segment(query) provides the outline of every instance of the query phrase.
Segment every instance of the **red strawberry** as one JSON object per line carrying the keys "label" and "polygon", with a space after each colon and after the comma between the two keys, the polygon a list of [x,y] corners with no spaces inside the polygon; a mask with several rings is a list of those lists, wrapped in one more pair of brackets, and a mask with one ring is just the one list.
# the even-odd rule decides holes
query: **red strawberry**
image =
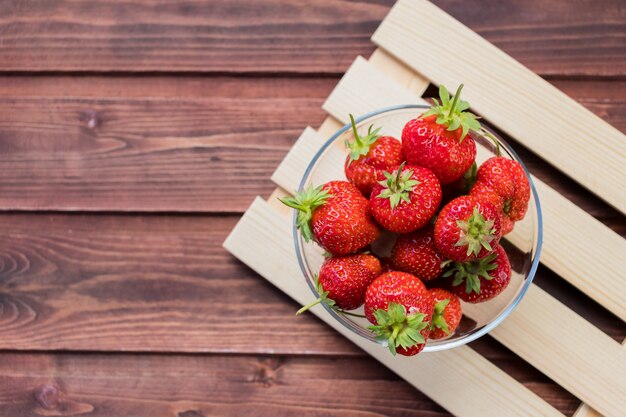
{"label": "red strawberry", "polygon": [[292,197],[285,198],[281,200],[286,205],[298,210],[297,226],[301,232],[304,239],[309,242],[313,237],[326,250],[334,255],[343,255],[356,252],[376,240],[380,234],[380,230],[370,214],[368,200],[364,198],[356,187],[347,181],[332,181],[315,188],[311,186],[304,191]]}
{"label": "red strawberry", "polygon": [[452,263],[452,268],[445,272],[443,276],[454,276],[451,285],[452,291],[463,300],[470,303],[480,303],[491,299],[498,295],[506,288],[510,281],[511,275],[511,269],[509,260],[503,247],[495,244],[493,253],[482,259],[464,263]]}
{"label": "red strawberry", "polygon": [[433,227],[430,225],[413,233],[399,236],[392,250],[390,261],[393,266],[396,270],[407,272],[419,277],[422,281],[426,281],[438,278],[442,273],[441,263],[445,260],[436,247],[434,240]]}
{"label": "red strawberry", "polygon": [[415,355],[423,349],[430,331],[429,325],[433,311],[432,297],[422,282],[416,277],[410,274],[402,272],[389,272],[379,276],[367,289],[365,299],[365,314],[368,320],[375,325],[369,327],[382,341],[386,341],[391,352],[407,356]]}
{"label": "red strawberry", "polygon": [[297,314],[301,313],[322,302],[330,306],[345,310],[352,310],[361,306],[364,302],[367,287],[381,274],[381,265],[377,257],[367,254],[356,254],[344,256],[327,258],[320,269],[319,276],[316,277],[316,286],[320,297],[314,302],[300,309]]}
{"label": "red strawberry", "polygon": [[463,85],[461,84],[452,100],[446,88],[442,85],[439,90],[441,103],[435,99],[435,105],[418,117],[408,122],[403,128],[402,137],[403,152],[407,163],[428,168],[436,175],[442,185],[450,184],[460,178],[472,165],[476,156],[476,145],[471,136],[467,136],[469,131],[478,132],[481,128],[480,124],[472,113],[466,111],[469,107],[468,103],[460,99],[460,93]]}
{"label": "red strawberry", "polygon": [[504,211],[504,199],[492,188],[490,186],[483,183],[476,183],[469,192],[470,195],[482,201],[486,201],[492,204],[500,214],[501,228],[503,236],[511,232],[514,227],[514,223]]}
{"label": "red strawberry", "polygon": [[379,128],[372,131],[373,126],[369,126],[367,135],[362,137],[358,134],[353,116],[350,116],[354,138],[354,142],[345,141],[345,145],[350,151],[345,163],[345,172],[347,179],[355,185],[361,192],[364,196],[369,197],[372,189],[377,181],[377,173],[384,171],[389,171],[403,162],[402,145],[398,140],[390,136],[378,136]]}
{"label": "red strawberry", "polygon": [[492,157],[483,163],[479,168],[477,174],[477,181],[474,187],[478,190],[472,190],[469,194],[483,194],[485,187],[491,187],[502,199],[501,207],[502,215],[507,217],[512,222],[518,221],[524,218],[527,210],[530,197],[530,184],[523,168],[519,162],[503,157]]}
{"label": "red strawberry", "polygon": [[434,308],[431,324],[431,332],[429,336],[430,339],[440,339],[448,336],[453,333],[460,323],[462,316],[461,304],[459,298],[450,292],[440,288],[434,288],[429,291],[433,298]]}
{"label": "red strawberry", "polygon": [[425,226],[435,213],[441,201],[442,194],[440,185],[434,174],[426,168],[411,166],[404,166],[403,162],[393,173],[385,172],[379,177],[380,181],[374,186],[370,199],[370,206],[373,217],[387,230],[400,233],[407,233]]}
{"label": "red strawberry", "polygon": [[501,235],[500,215],[495,206],[487,201],[480,200],[472,196],[462,196],[454,199],[441,210],[436,220],[434,234],[436,246],[443,256],[457,262],[464,262],[482,258],[493,251],[493,246],[499,242]]}

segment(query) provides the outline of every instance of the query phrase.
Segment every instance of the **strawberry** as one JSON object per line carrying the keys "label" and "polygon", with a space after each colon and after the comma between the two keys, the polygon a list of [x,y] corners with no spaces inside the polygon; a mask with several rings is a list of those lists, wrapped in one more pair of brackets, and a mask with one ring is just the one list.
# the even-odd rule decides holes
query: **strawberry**
{"label": "strawberry", "polygon": [[[506,288],[510,281],[511,275],[511,269],[509,260],[503,247],[499,245],[494,245],[494,252],[482,259],[463,263],[450,262],[451,268],[444,273],[444,277],[454,276],[451,283],[452,292],[465,301],[471,303],[480,303],[491,299],[498,295]],[[464,281],[466,285],[462,285]]]}
{"label": "strawberry", "polygon": [[461,304],[459,298],[455,295],[446,290],[439,288],[433,288],[430,291],[434,304],[434,309],[431,324],[431,330],[429,338],[434,339],[440,339],[448,336],[453,333],[460,323],[462,316]]}
{"label": "strawberry", "polygon": [[530,197],[530,185],[524,169],[519,162],[503,157],[496,156],[489,159],[480,166],[477,172],[477,178],[476,183],[470,192],[473,195],[483,195],[487,193],[486,188],[491,188],[501,199],[499,206],[502,216],[506,217],[506,221],[511,223],[511,231],[513,222],[523,219],[527,211]]}
{"label": "strawberry", "polygon": [[419,277],[423,281],[428,281],[438,278],[442,273],[441,263],[445,260],[436,248],[433,231],[433,227],[431,225],[410,234],[400,235],[393,247],[390,259],[391,263],[396,270],[407,272]]}
{"label": "strawberry", "polygon": [[297,194],[293,197],[288,197],[281,200],[284,204],[299,211],[297,219],[297,226],[306,242],[314,238],[324,249],[334,255],[343,255],[356,252],[376,240],[380,234],[379,226],[374,222],[369,210],[368,200],[364,198],[356,187],[347,181],[330,181],[322,186],[316,187],[310,186],[302,192]]}
{"label": "strawberry", "polygon": [[320,297],[314,302],[300,309],[296,314],[301,314],[316,305],[323,302],[332,307],[344,310],[352,310],[361,306],[364,302],[367,287],[381,274],[381,264],[375,256],[368,254],[356,254],[344,256],[326,258],[320,269],[319,274],[316,278],[316,287]]}
{"label": "strawberry", "polygon": [[386,341],[392,354],[398,353],[407,356],[415,355],[423,349],[430,331],[429,325],[433,311],[432,297],[422,282],[416,277],[410,274],[402,272],[389,272],[378,276],[367,289],[365,299],[365,317],[374,325],[369,327],[377,336],[379,340]]}
{"label": "strawberry", "polygon": [[402,132],[402,146],[404,155],[408,164],[425,167],[431,170],[437,177],[442,185],[450,184],[459,179],[472,165],[476,156],[476,145],[472,137],[467,135],[470,131],[479,132],[481,127],[474,114],[466,111],[469,107],[468,102],[459,99],[463,85],[461,84],[452,100],[446,88],[442,85],[439,89],[440,102],[435,99],[435,105],[425,112],[405,125]]}
{"label": "strawberry", "polygon": [[504,211],[504,200],[501,195],[496,192],[492,187],[483,183],[476,183],[470,190],[469,194],[481,201],[486,201],[492,204],[496,209],[500,215],[501,227],[502,234],[503,236],[511,232],[514,227],[514,223]]}
{"label": "strawberry", "polygon": [[442,195],[440,184],[434,174],[426,168],[414,166],[406,166],[402,163],[393,173],[383,172],[379,178],[379,182],[374,186],[370,199],[370,207],[373,216],[384,228],[393,232],[406,233],[416,230],[426,225],[435,213],[441,201]]}
{"label": "strawberry", "polygon": [[472,196],[461,196],[450,201],[440,212],[435,223],[434,235],[437,248],[443,256],[457,262],[465,262],[485,257],[493,251],[493,246],[499,242],[501,235],[500,215],[494,205],[487,201],[480,200]]}
{"label": "strawberry", "polygon": [[390,136],[378,136],[379,128],[372,131],[373,126],[369,126],[368,131],[366,136],[360,136],[357,131],[355,122],[353,116],[350,115],[354,140],[353,142],[346,140],[345,145],[350,151],[345,163],[345,170],[346,178],[358,188],[364,196],[369,197],[372,189],[377,181],[377,173],[391,170],[403,162],[402,146],[400,141]]}

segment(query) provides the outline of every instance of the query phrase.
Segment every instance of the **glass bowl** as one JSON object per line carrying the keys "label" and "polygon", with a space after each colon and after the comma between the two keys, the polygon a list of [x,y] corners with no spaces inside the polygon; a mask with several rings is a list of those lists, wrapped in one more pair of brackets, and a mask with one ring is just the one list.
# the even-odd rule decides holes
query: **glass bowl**
{"label": "glass bowl", "polygon": [[[524,164],[510,146],[483,123],[483,127],[498,141],[501,155],[520,162],[526,173],[532,190],[528,211],[524,219],[516,223],[514,231],[504,237],[501,242],[510,258],[512,274],[510,283],[502,293],[493,299],[479,304],[470,304],[462,301],[463,317],[459,326],[452,334],[441,340],[428,340],[423,352],[431,352],[449,349],[466,344],[484,335],[500,323],[510,314],[520,301],[529,287],[537,269],[542,239],[542,215],[536,189]],[[317,186],[332,180],[346,180],[344,172],[344,163],[348,152],[343,141],[354,139],[350,125],[346,125],[337,132],[323,145],[310,162],[299,185],[299,192],[311,185]],[[400,139],[403,126],[428,108],[424,105],[404,105],[380,109],[360,117],[356,121],[357,129],[360,134],[366,133],[369,126],[373,124],[375,128],[381,127],[380,135],[389,135]],[[295,226],[297,213],[294,213],[294,223],[293,232],[297,258],[304,277],[315,296],[318,296],[315,286],[314,276],[319,270],[325,258],[323,249],[314,242],[305,242],[301,234]],[[364,318],[346,315],[322,304],[325,309],[340,323],[358,335],[386,347],[386,343],[376,340],[375,335],[367,327],[371,324]],[[477,144],[477,154],[476,161],[478,165],[496,154],[496,147],[493,141],[483,136],[471,133]],[[383,233],[383,237],[372,246],[377,254],[384,256],[390,252],[395,236]],[[363,306],[349,313],[363,314]]]}

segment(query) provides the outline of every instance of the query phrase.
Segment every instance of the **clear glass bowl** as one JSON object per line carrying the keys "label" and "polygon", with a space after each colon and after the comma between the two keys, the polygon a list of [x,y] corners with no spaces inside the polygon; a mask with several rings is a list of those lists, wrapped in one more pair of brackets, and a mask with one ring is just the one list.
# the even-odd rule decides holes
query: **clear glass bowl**
{"label": "clear glass bowl", "polygon": [[[501,242],[510,258],[512,270],[511,281],[505,291],[490,301],[478,304],[462,303],[463,317],[457,330],[445,339],[428,340],[423,352],[430,352],[449,349],[466,344],[487,333],[501,322],[510,314],[520,301],[529,287],[537,269],[542,239],[542,214],[536,190],[525,166],[510,146],[489,129],[485,127],[499,142],[501,155],[517,161],[523,166],[530,183],[532,192],[526,217],[521,221],[516,223],[514,231],[505,237]],[[351,126],[347,124],[331,137],[316,154],[308,166],[299,186],[299,192],[311,184],[316,186],[332,180],[346,180],[343,168],[347,152],[343,142],[347,139],[353,141]],[[381,109],[367,114],[357,119],[357,129],[362,135],[370,125],[381,128],[380,135],[389,135],[400,139],[402,129],[406,122],[416,117],[428,107],[423,105],[405,105]],[[305,278],[313,293],[318,296],[315,288],[314,277],[324,261],[323,250],[314,242],[305,242],[302,236],[295,226],[296,213],[294,213],[294,225],[293,229],[295,246],[298,261]],[[371,341],[382,345],[367,328],[371,324],[364,318],[348,316],[334,310],[323,304],[324,308],[339,322],[355,333]],[[473,134],[477,147],[477,165],[496,154],[496,145],[486,137]],[[395,237],[390,234],[382,237],[374,246],[376,252],[383,255],[391,249]],[[362,307],[352,313],[363,314]]]}

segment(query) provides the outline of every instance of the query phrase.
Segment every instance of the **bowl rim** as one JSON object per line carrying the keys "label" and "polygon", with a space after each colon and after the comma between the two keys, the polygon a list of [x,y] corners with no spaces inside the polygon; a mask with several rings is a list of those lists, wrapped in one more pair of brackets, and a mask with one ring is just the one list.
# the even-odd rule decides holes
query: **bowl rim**
{"label": "bowl rim", "polygon": [[[537,214],[537,236],[536,253],[523,286],[511,303],[491,321],[475,332],[459,339],[436,345],[429,346],[427,342],[422,352],[431,352],[447,350],[467,344],[483,336],[488,333],[504,321],[518,305],[530,287],[537,271],[541,253],[543,240],[543,222],[541,205],[538,194],[531,175],[526,166],[515,150],[483,121],[480,125],[495,136],[521,165],[529,181],[531,191],[535,202]],[[346,124],[331,136],[319,149],[309,163],[298,186],[298,192],[302,191],[311,172],[318,160],[329,146],[334,143],[338,137],[351,128],[351,124]],[[370,118],[383,114],[399,110],[414,109],[426,109],[431,106],[424,104],[405,104],[383,107],[366,113],[354,119],[356,125]],[[313,293],[317,295],[317,291],[312,282],[307,276],[307,270],[300,255],[300,245],[296,226],[297,218],[297,213],[294,209],[293,218],[293,238],[298,263],[306,282]],[[345,324],[339,313],[324,303],[321,303],[324,309],[336,320],[350,331],[370,340],[366,335],[367,330],[363,329],[363,333]],[[373,341],[383,346],[384,342]]]}

